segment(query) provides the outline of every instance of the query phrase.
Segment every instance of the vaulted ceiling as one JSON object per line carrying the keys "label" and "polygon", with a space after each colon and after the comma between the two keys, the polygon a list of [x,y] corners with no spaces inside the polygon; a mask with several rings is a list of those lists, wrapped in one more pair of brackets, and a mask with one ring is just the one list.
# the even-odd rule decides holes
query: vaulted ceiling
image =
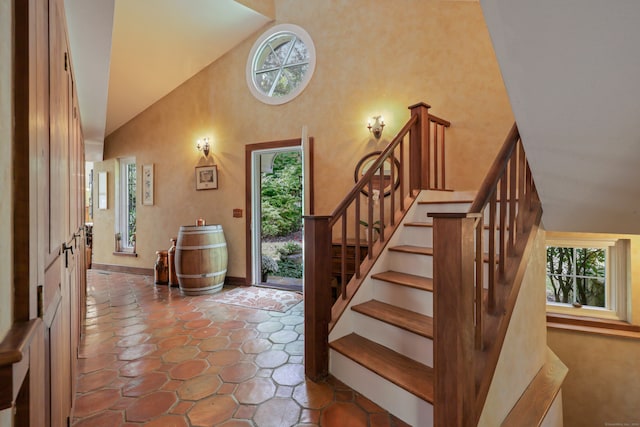
{"label": "vaulted ceiling", "polygon": [[513,110],[543,203],[545,226],[549,229],[565,231],[583,231],[640,234],[640,24],[640,2],[633,0],[604,1],[598,0],[481,0],[481,4]]}
{"label": "vaulted ceiling", "polygon": [[101,160],[104,138],[235,46],[273,18],[273,0],[85,0],[64,0],[69,30],[69,37],[88,160]]}

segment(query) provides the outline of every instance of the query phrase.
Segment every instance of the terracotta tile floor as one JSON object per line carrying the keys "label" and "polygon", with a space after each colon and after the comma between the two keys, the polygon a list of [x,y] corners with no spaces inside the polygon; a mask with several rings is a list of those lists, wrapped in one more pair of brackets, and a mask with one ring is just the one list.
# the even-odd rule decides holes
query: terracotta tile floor
{"label": "terracotta tile floor", "polygon": [[[186,426],[341,426],[407,426],[403,422],[333,378],[319,384],[305,379],[303,363],[303,303],[298,303],[284,312],[221,303],[211,296],[183,297],[176,288],[154,286],[152,277],[88,270],[87,319],[81,344],[73,425],[78,427],[143,426],[179,427]],[[292,299],[279,291],[273,291],[274,298]]]}

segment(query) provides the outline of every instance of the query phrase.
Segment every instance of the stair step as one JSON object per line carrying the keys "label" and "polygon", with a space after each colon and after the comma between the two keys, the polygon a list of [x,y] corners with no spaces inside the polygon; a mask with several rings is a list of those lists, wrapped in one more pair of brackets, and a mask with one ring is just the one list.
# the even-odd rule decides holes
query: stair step
{"label": "stair step", "polygon": [[379,344],[352,333],[328,344],[331,348],[407,391],[428,402],[433,403],[434,398],[433,385],[433,369]]}
{"label": "stair step", "polygon": [[433,223],[431,222],[408,222],[404,224],[404,226],[413,227],[427,227],[425,228],[433,227]]}
{"label": "stair step", "polygon": [[428,247],[417,246],[411,245],[399,245],[388,248],[391,251],[416,254],[429,256],[433,256],[433,249]]}
{"label": "stair step", "polygon": [[466,200],[434,200],[418,201],[419,206],[420,205],[427,205],[431,204],[435,205],[440,204],[458,204],[473,203],[474,199],[468,199]]}
{"label": "stair step", "polygon": [[371,300],[364,303],[352,306],[352,310],[362,314],[424,337],[433,339],[433,318],[389,304],[375,300]]}
{"label": "stair step", "polygon": [[421,276],[410,274],[393,271],[386,271],[372,275],[372,278],[400,285],[414,288],[432,292],[433,290],[433,279]]}

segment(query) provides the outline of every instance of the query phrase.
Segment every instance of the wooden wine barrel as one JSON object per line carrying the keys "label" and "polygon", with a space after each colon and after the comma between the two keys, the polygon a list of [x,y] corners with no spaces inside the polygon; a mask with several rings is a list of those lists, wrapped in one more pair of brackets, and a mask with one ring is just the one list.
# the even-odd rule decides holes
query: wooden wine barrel
{"label": "wooden wine barrel", "polygon": [[206,226],[180,226],[176,247],[175,260],[175,268],[181,292],[187,295],[199,295],[216,293],[222,289],[226,275],[228,258],[227,247],[222,227],[221,225],[210,225]]}

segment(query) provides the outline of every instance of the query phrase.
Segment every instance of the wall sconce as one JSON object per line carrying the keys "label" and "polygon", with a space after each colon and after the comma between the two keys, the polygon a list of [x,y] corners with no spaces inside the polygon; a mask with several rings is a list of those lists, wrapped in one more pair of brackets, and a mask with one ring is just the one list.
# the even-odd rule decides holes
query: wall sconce
{"label": "wall sconce", "polygon": [[197,140],[197,147],[198,151],[200,151],[204,152],[205,157],[207,157],[209,153],[210,149],[209,137],[206,137],[201,140]]}
{"label": "wall sconce", "polygon": [[371,117],[374,121],[373,125],[369,119],[367,127],[372,134],[373,134],[376,139],[380,139],[382,134],[383,129],[385,125],[383,117],[380,115],[381,116],[377,116]]}

